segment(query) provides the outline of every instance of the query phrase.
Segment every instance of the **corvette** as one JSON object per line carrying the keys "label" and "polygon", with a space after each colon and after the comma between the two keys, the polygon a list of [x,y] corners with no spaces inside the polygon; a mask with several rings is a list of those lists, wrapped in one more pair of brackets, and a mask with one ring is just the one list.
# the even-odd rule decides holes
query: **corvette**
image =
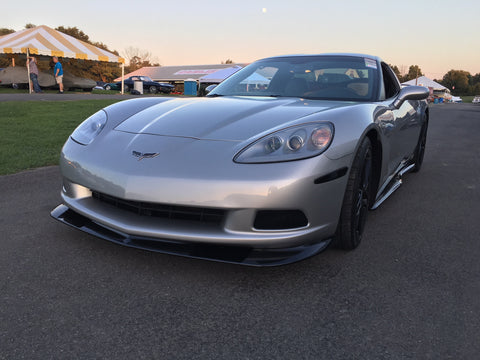
{"label": "corvette", "polygon": [[406,172],[420,170],[424,155],[429,118],[428,89],[417,86],[402,87],[390,67],[378,57],[358,54],[322,54],[271,57],[254,62],[231,76],[202,98],[143,98],[119,102],[98,111],[77,127],[63,147],[59,164],[63,178],[62,204],[52,211],[52,216],[61,222],[101,238],[126,246],[197,258],[259,266],[285,265],[314,255],[331,244],[347,250],[355,249],[361,242],[368,211],[376,208],[399,187]]}

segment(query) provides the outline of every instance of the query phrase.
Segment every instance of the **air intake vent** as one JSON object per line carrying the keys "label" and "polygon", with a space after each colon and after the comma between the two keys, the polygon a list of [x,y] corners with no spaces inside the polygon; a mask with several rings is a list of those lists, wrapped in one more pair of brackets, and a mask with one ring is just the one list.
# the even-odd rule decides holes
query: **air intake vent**
{"label": "air intake vent", "polygon": [[257,212],[254,224],[254,228],[260,230],[284,230],[295,229],[304,227],[308,225],[308,221],[305,215],[302,211],[298,210],[261,210]]}
{"label": "air intake vent", "polygon": [[178,206],[145,202],[131,201],[118,198],[94,191],[92,193],[92,197],[97,200],[111,205],[117,208],[131,212],[142,216],[146,216],[177,220],[185,220],[213,224],[221,224],[225,216],[225,210],[209,208],[195,207]]}

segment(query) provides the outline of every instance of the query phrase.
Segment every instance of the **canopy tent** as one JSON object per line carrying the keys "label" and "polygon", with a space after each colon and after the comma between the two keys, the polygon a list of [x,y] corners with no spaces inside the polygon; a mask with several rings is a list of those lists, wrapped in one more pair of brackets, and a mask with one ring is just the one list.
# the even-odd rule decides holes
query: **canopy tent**
{"label": "canopy tent", "polygon": [[451,91],[444,86],[432,80],[425,76],[422,76],[415,79],[402,83],[404,85],[415,85],[433,88],[434,90],[438,90],[450,92]]}
{"label": "canopy tent", "polygon": [[442,98],[449,99],[447,100],[451,99],[451,95],[450,90],[446,87],[430,79],[425,76],[422,76],[415,79],[402,83],[402,85],[415,85],[427,87],[434,90],[431,92],[436,96]]}
{"label": "canopy tent", "polygon": [[267,78],[258,73],[255,72],[241,82],[241,84],[251,84],[268,85],[270,82],[271,81]]}
{"label": "canopy tent", "polygon": [[43,25],[32,28],[23,30],[0,37],[0,54],[27,54],[27,48],[30,54],[52,56],[89,60],[108,62],[125,63],[124,59],[105,50],[99,48],[68,35]]}
{"label": "canopy tent", "polygon": [[119,56],[77,39],[71,36],[43,25],[32,28],[23,30],[0,37],[0,54],[19,54],[52,56],[106,62],[113,62],[122,64],[122,78],[123,76],[125,60]]}
{"label": "canopy tent", "polygon": [[228,77],[230,76],[239,70],[242,69],[242,66],[237,65],[235,66],[219,70],[215,72],[208,74],[204,76],[199,79],[200,83],[220,83]]}

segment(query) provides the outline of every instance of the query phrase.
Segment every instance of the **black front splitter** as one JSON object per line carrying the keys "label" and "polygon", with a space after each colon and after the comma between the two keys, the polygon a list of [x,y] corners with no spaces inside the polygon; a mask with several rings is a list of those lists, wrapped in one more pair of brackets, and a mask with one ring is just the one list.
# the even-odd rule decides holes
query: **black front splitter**
{"label": "black front splitter", "polygon": [[125,246],[172,255],[178,255],[191,258],[260,267],[285,265],[305,259],[315,255],[325,249],[331,241],[327,240],[318,243],[287,248],[273,249],[261,249],[244,246],[222,245],[181,241],[176,241],[153,238],[134,236],[115,231],[97,223],[61,204],[51,212],[51,216],[61,222],[95,236]]}

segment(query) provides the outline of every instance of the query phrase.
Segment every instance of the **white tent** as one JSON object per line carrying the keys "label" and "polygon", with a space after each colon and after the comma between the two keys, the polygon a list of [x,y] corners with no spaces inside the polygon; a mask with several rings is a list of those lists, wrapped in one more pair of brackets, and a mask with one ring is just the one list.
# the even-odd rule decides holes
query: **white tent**
{"label": "white tent", "polygon": [[444,86],[430,79],[425,76],[421,76],[421,77],[402,83],[404,85],[415,85],[433,88],[434,90],[441,91],[445,91],[450,92],[450,90]]}
{"label": "white tent", "polygon": [[[122,64],[122,78],[124,73],[124,59],[105,50],[99,48],[56,30],[43,25],[32,28],[26,29],[0,37],[0,54],[19,54],[52,56],[88,60],[119,63]],[[122,85],[122,94],[123,92],[123,83]]]}
{"label": "white tent", "polygon": [[451,98],[450,90],[444,86],[430,79],[425,76],[421,76],[421,77],[402,83],[402,85],[415,85],[427,87],[433,89],[433,95],[450,100]]}
{"label": "white tent", "polygon": [[43,25],[32,28],[23,30],[0,37],[0,54],[27,54],[27,48],[30,54],[63,57],[79,59],[109,62],[124,63],[124,59],[116,55],[58,31]]}
{"label": "white tent", "polygon": [[268,85],[270,82],[270,80],[263,76],[255,72],[242,81],[241,84],[253,84]]}

